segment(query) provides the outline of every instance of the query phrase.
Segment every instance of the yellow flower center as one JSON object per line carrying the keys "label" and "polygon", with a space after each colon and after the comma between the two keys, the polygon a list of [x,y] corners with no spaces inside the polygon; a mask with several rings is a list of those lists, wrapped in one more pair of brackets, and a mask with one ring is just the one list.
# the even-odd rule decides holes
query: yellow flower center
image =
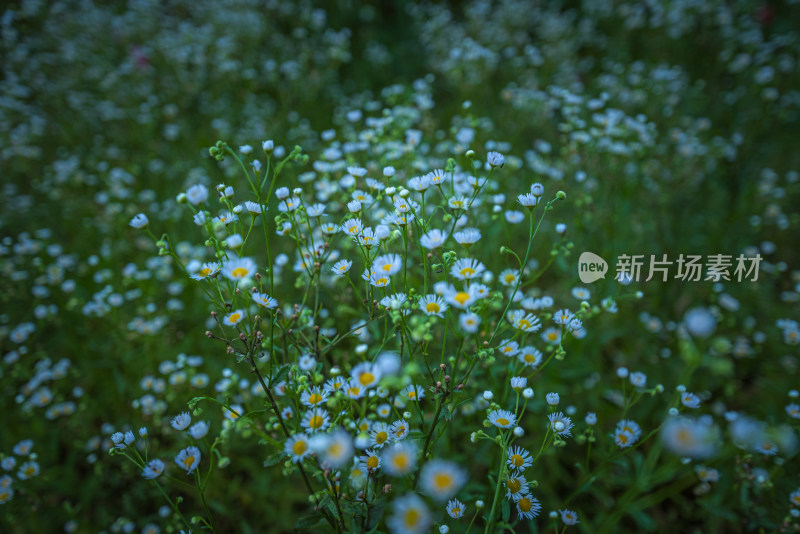
{"label": "yellow flower center", "polygon": [[207,267],[203,267],[200,272],[201,276],[205,277],[209,275],[211,271],[211,269]]}
{"label": "yellow flower center", "polygon": [[317,393],[314,393],[309,396],[308,400],[309,404],[310,404],[314,405],[319,403],[323,400],[321,395]]}
{"label": "yellow flower center", "polygon": [[518,468],[522,466],[524,464],[524,460],[522,456],[518,454],[513,454],[510,458],[511,463],[516,467]]}
{"label": "yellow flower center", "polygon": [[369,372],[364,372],[359,376],[359,380],[362,385],[366,386],[374,382],[375,378],[373,374]]}
{"label": "yellow flower center", "polygon": [[520,319],[518,323],[518,327],[521,329],[527,329],[531,327],[531,323],[528,320],[524,319]]}
{"label": "yellow flower center", "polygon": [[426,311],[430,313],[436,313],[440,312],[440,306],[435,302],[431,302],[427,304],[426,305]]}
{"label": "yellow flower center", "polygon": [[412,390],[413,391],[409,391],[407,395],[409,399],[415,399],[417,396],[416,391]]}
{"label": "yellow flower center", "polygon": [[366,464],[369,469],[374,469],[378,467],[378,464],[379,460],[377,456],[370,456],[367,460]]}
{"label": "yellow flower center", "polygon": [[405,427],[403,426],[399,427],[395,430],[396,437],[397,436],[402,436],[405,432]]}
{"label": "yellow flower center", "polygon": [[501,425],[509,425],[509,420],[505,418],[501,417],[496,419],[496,422]]}
{"label": "yellow flower center", "polygon": [[476,270],[470,267],[466,267],[462,269],[461,268],[460,274],[465,277],[471,276],[471,275],[475,274]]}
{"label": "yellow flower center", "polygon": [[532,504],[529,498],[525,497],[522,497],[517,503],[517,504],[519,508],[522,512],[528,512],[532,509]]}
{"label": "yellow flower center", "polygon": [[452,486],[452,476],[448,473],[437,473],[434,477],[434,487],[439,490],[445,490]]}
{"label": "yellow flower center", "polygon": [[354,397],[359,395],[360,391],[360,388],[358,387],[352,387],[347,389],[347,391],[349,395],[354,396]]}
{"label": "yellow flower center", "polygon": [[196,459],[192,456],[188,456],[183,460],[183,464],[185,468],[185,469],[189,470],[194,464]]}
{"label": "yellow flower center", "polygon": [[521,482],[517,479],[509,479],[506,484],[507,487],[510,492],[510,493],[515,494],[521,490]]}
{"label": "yellow flower center", "polygon": [[459,292],[454,296],[454,300],[458,302],[459,304],[463,305],[470,297],[469,293],[463,292]]}
{"label": "yellow flower center", "polygon": [[232,313],[229,317],[229,321],[233,323],[234,323],[238,322],[241,318],[241,314],[239,313]]}
{"label": "yellow flower center", "polygon": [[302,441],[297,441],[293,446],[292,450],[294,454],[299,456],[305,453],[307,449],[307,445],[306,442]]}
{"label": "yellow flower center", "polygon": [[246,276],[249,272],[249,270],[243,267],[237,267],[232,270],[232,274],[234,278],[242,278]]}
{"label": "yellow flower center", "polygon": [[691,432],[687,429],[682,429],[678,431],[676,436],[679,442],[686,444],[690,444],[693,442]]}
{"label": "yellow flower center", "polygon": [[507,274],[505,277],[505,281],[510,284],[511,283],[513,283],[516,279],[515,275],[511,274]]}
{"label": "yellow flower center", "polygon": [[420,512],[416,509],[413,508],[406,511],[404,520],[407,527],[412,528],[417,526],[420,519]]}
{"label": "yellow flower center", "polygon": [[324,421],[323,417],[318,415],[313,415],[309,420],[309,427],[312,428],[316,429],[321,427]]}
{"label": "yellow flower center", "polygon": [[388,438],[388,433],[384,431],[381,431],[377,433],[376,432],[375,439],[376,444],[381,444],[385,442]]}
{"label": "yellow flower center", "polygon": [[406,469],[409,463],[409,458],[404,454],[399,454],[394,456],[393,460],[394,465],[397,469],[402,470]]}

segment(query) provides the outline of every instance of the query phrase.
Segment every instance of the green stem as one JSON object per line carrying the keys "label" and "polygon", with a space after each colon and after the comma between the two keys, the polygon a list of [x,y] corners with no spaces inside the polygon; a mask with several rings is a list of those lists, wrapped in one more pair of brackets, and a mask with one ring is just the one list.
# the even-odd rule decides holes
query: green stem
{"label": "green stem", "polygon": [[159,490],[170,505],[173,509],[180,517],[189,530],[190,532],[192,527],[180,511],[175,503],[171,500],[162,487],[158,482],[159,481],[154,481]]}
{"label": "green stem", "polygon": [[507,446],[506,442],[507,438],[501,440],[501,445],[502,449],[501,454],[501,459],[498,471],[495,493],[490,513],[486,525],[485,534],[488,534],[493,525],[495,513],[500,494],[500,492],[502,485],[502,475],[505,469]]}
{"label": "green stem", "polygon": [[216,532],[213,526],[212,516],[205,499],[204,493],[204,489],[200,482],[199,469],[196,469],[195,472],[196,485],[200,495],[202,504],[206,514],[208,518],[208,525],[212,532]]}

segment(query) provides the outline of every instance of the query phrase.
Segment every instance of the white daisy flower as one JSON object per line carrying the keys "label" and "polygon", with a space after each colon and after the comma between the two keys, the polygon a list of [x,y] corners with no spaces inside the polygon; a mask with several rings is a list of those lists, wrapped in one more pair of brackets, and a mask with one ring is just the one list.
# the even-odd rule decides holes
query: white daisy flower
{"label": "white daisy flower", "polygon": [[239,309],[231,312],[224,317],[222,321],[224,325],[230,326],[234,326],[238,324],[244,317],[244,311]]}
{"label": "white daisy flower", "polygon": [[237,281],[255,274],[257,268],[256,264],[252,259],[245,257],[241,258],[234,258],[224,263],[221,270],[223,275],[230,280]]}
{"label": "white daisy flower", "polygon": [[420,534],[428,531],[432,521],[432,517],[424,502],[420,497],[413,493],[410,493],[402,497],[395,499],[392,505],[392,515],[387,519],[387,524],[392,533],[397,534]]}
{"label": "white daisy flower", "polygon": [[175,463],[189,474],[195,470],[199,464],[201,457],[200,450],[194,446],[190,446],[180,451],[175,458]]}
{"label": "white daisy flower", "polygon": [[284,451],[291,459],[295,463],[299,463],[312,452],[310,445],[310,439],[308,435],[304,433],[297,433],[287,439],[284,445]]}
{"label": "white daisy flower", "polygon": [[422,491],[435,500],[440,501],[445,501],[453,497],[458,491],[467,481],[467,475],[466,471],[453,462],[439,459],[435,459],[427,462],[422,468],[419,475],[419,483]]}
{"label": "white daisy flower", "polygon": [[443,299],[436,295],[427,295],[419,300],[419,307],[421,311],[427,315],[434,315],[440,317],[444,317],[444,313],[448,308]]}

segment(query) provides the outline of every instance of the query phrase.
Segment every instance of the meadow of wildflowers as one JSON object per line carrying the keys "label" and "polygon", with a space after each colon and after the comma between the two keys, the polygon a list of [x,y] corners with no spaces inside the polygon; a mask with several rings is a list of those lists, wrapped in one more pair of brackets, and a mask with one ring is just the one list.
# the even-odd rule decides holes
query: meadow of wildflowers
{"label": "meadow of wildflowers", "polygon": [[378,2],[254,0],[93,2],[86,0],[21,0],[0,12],[0,163],[0,266],[4,279],[0,317],[0,531],[5,532],[391,532],[800,532],[800,250],[800,151],[800,1],[740,0]]}

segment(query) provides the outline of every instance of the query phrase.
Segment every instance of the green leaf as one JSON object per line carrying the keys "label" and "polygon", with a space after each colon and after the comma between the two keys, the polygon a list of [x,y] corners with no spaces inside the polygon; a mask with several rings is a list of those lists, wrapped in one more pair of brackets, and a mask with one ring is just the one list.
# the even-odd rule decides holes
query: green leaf
{"label": "green leaf", "polygon": [[203,400],[206,400],[220,404],[218,400],[214,398],[207,396],[199,396],[193,398],[187,403],[189,407],[192,411],[198,403]]}
{"label": "green leaf", "polygon": [[502,518],[503,522],[507,522],[510,516],[510,506],[508,500],[504,499],[503,498],[502,507]]}
{"label": "green leaf", "polygon": [[297,519],[294,529],[307,529],[316,525],[323,520],[324,516],[320,512],[315,512],[310,514],[304,515]]}
{"label": "green leaf", "polygon": [[270,387],[281,382],[289,373],[291,369],[291,365],[284,365],[278,372],[275,376],[270,379],[269,384]]}
{"label": "green leaf", "polygon": [[449,409],[445,406],[442,410],[442,415],[446,421],[451,421],[452,419],[452,414]]}
{"label": "green leaf", "polygon": [[281,444],[277,441],[272,438],[268,435],[265,434],[258,442],[259,445],[267,444],[272,445],[278,448],[281,448]]}
{"label": "green leaf", "polygon": [[366,511],[363,502],[353,502],[345,500],[342,500],[340,504],[343,514],[347,516],[358,517],[366,517]]}
{"label": "green leaf", "polygon": [[270,467],[275,465],[279,463],[284,457],[283,451],[279,451],[267,457],[267,459],[263,462],[264,467]]}

